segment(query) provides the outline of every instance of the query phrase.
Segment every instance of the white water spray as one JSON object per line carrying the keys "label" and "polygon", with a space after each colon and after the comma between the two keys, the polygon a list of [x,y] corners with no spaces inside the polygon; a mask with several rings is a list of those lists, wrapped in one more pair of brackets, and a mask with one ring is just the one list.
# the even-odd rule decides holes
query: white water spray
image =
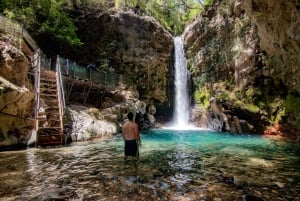
{"label": "white water spray", "polygon": [[175,55],[175,104],[174,123],[174,127],[178,128],[179,129],[185,129],[189,127],[190,127],[188,123],[189,121],[189,115],[190,111],[189,110],[190,108],[188,90],[188,78],[187,63],[184,52],[183,42],[181,37],[180,36],[174,38]]}

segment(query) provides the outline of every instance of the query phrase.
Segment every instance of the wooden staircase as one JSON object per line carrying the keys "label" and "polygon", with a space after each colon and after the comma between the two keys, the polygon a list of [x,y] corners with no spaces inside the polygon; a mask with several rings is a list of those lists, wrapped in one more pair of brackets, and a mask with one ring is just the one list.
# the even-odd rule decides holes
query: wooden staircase
{"label": "wooden staircase", "polygon": [[45,146],[62,145],[64,141],[63,122],[63,106],[61,98],[61,85],[59,75],[59,73],[52,71],[42,67],[40,61],[38,61],[36,70],[35,75],[35,86],[36,90],[35,105],[35,129],[36,135],[35,146]]}

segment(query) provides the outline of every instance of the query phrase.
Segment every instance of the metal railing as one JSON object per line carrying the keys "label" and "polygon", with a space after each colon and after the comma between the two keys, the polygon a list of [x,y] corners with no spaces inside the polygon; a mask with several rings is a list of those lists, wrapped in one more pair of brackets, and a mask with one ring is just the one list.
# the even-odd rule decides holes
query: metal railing
{"label": "metal railing", "polygon": [[59,60],[61,67],[61,71],[63,76],[71,77],[71,78],[75,79],[88,81],[97,84],[102,85],[106,87],[114,87],[118,86],[119,80],[119,75],[111,72],[107,72],[103,71],[97,69],[94,65],[90,64],[86,67],[77,64],[67,59],[61,58],[61,56]]}
{"label": "metal railing", "polygon": [[[47,58],[45,54],[43,54],[39,49],[32,55],[32,67],[35,72],[38,65],[41,70],[51,70],[56,72],[60,71],[61,76],[69,77],[73,79],[87,81],[96,84],[101,85],[108,88],[113,88],[118,86],[120,79],[120,75],[112,72],[107,72],[98,70],[95,66],[91,64],[86,67],[79,65],[74,62],[64,58],[57,56],[56,65],[55,70],[52,66],[51,61],[52,60]],[[64,85],[61,83],[62,87]],[[58,65],[59,63],[59,69]]]}
{"label": "metal railing", "polygon": [[[60,66],[61,74],[64,76],[72,77],[73,79],[84,80],[107,87],[112,87],[112,88],[117,86],[119,82],[119,75],[112,72],[107,72],[99,70],[95,66],[90,64],[86,67],[78,65],[74,62],[64,58],[58,57],[57,62],[60,62]],[[38,48],[37,44],[35,42],[23,26],[19,23],[0,14],[0,31],[4,32],[16,37],[19,42],[20,40],[20,50],[22,46],[21,43],[25,41],[32,49],[34,53],[32,57],[34,58],[38,54],[39,59],[33,58],[34,62],[39,62],[39,65],[33,63],[33,68],[39,67],[39,68],[48,70],[52,70],[56,71],[56,69],[51,69],[51,59],[47,59],[46,55],[41,52]]]}

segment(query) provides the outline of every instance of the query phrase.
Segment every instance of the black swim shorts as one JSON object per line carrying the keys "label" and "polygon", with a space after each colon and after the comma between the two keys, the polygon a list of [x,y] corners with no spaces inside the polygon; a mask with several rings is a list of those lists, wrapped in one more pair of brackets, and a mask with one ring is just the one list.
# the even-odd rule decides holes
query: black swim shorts
{"label": "black swim shorts", "polygon": [[138,157],[139,155],[138,141],[136,140],[125,140],[125,156],[131,156]]}

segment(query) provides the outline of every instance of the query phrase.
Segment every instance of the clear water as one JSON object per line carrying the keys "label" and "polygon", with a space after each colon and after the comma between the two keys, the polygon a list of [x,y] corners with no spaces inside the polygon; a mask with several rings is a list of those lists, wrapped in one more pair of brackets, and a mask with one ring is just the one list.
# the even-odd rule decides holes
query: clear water
{"label": "clear water", "polygon": [[142,134],[142,145],[139,160],[123,161],[123,143],[120,135],[110,140],[78,143],[69,147],[46,149],[29,149],[21,151],[5,152],[0,152],[0,200],[116,200],[229,200],[243,200],[246,195],[251,195],[267,200],[300,200],[300,148],[299,144],[282,140],[250,135],[238,135],[195,130],[189,131],[155,130]]}

